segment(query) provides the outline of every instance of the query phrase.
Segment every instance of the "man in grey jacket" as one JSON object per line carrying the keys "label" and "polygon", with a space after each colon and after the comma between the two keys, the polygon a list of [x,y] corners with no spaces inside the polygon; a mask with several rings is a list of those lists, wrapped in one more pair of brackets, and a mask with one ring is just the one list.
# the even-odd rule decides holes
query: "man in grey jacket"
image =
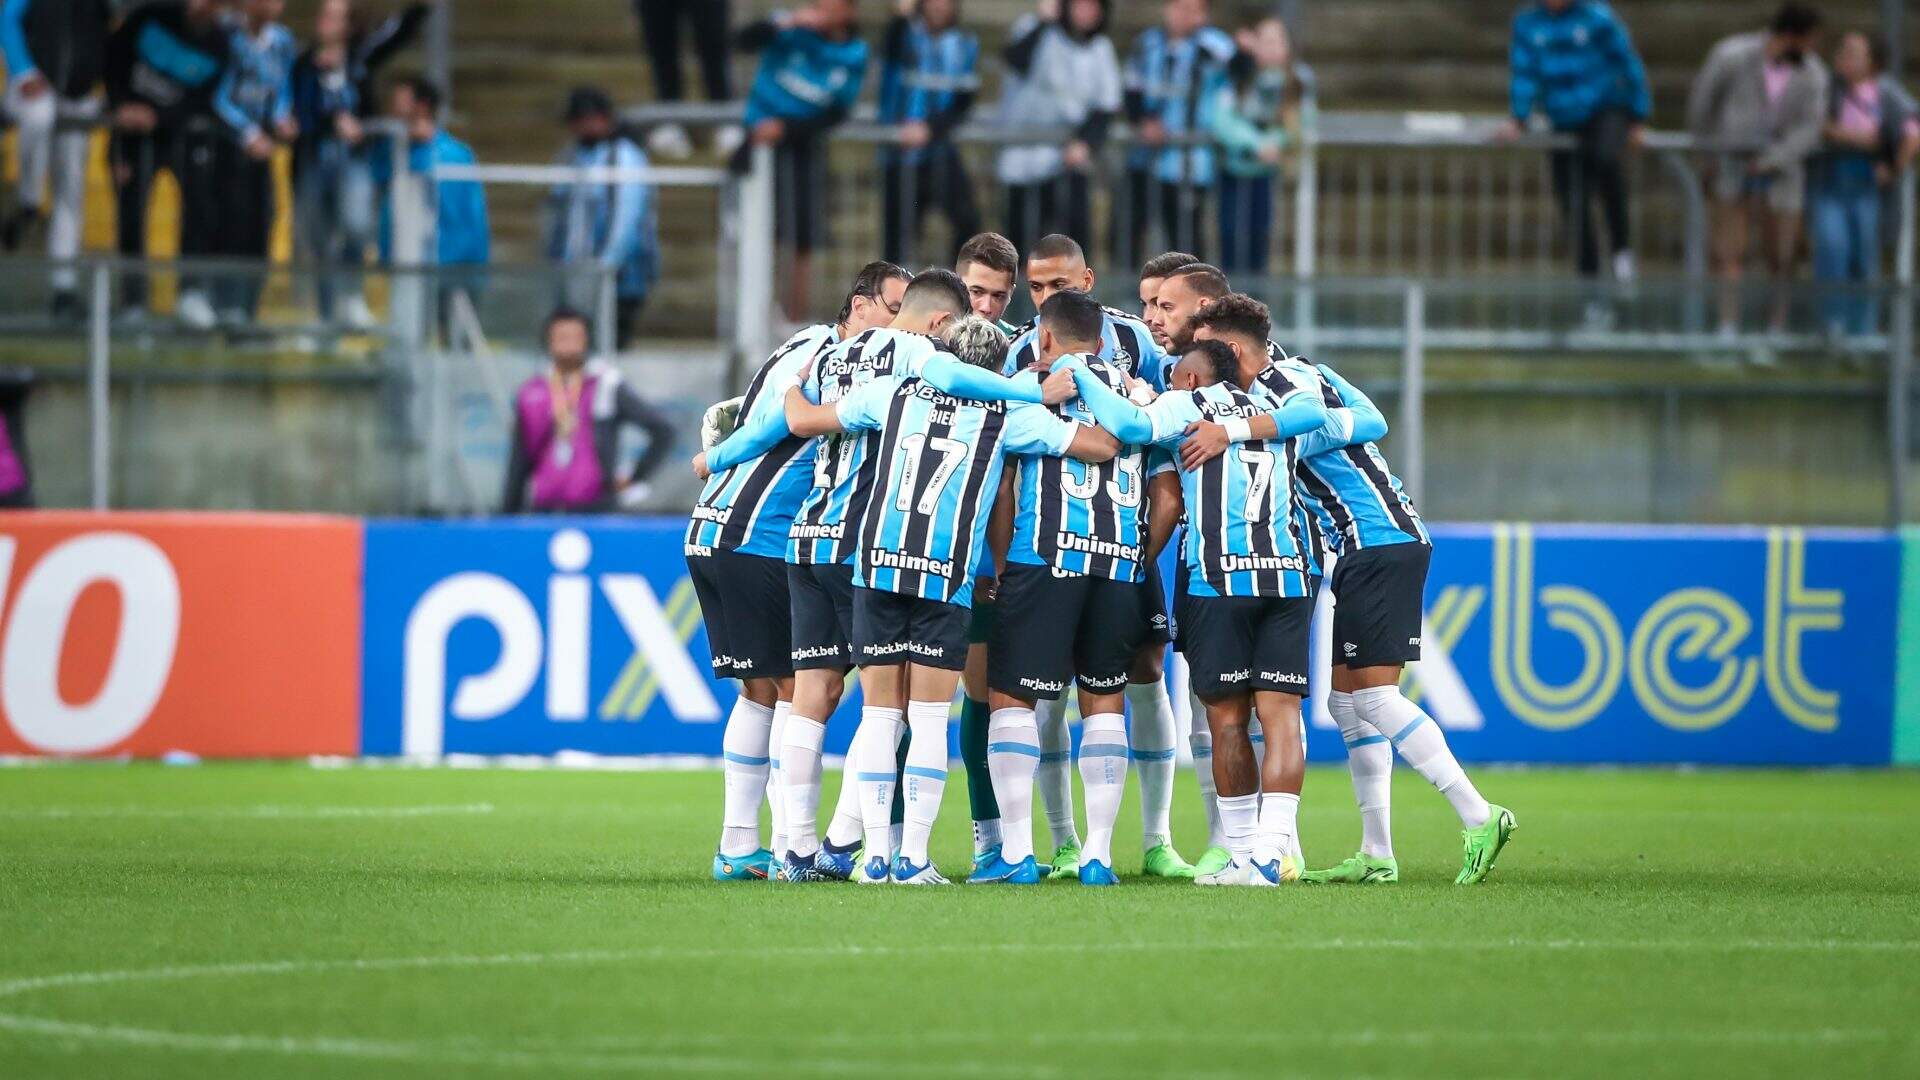
{"label": "man in grey jacket", "polygon": [[1770,328],[1783,330],[1786,312],[1785,284],[1799,247],[1807,159],[1821,146],[1829,77],[1816,52],[1820,13],[1805,4],[1789,2],[1780,7],[1767,30],[1731,36],[1716,44],[1693,83],[1688,105],[1689,130],[1697,140],[1720,146],[1756,146],[1758,150],[1714,151],[1707,156],[1706,181],[1713,204],[1713,251],[1716,277],[1722,282],[1720,309],[1721,331],[1730,334],[1737,329],[1740,299],[1738,286],[1748,251],[1750,228],[1756,219],[1761,227],[1764,256],[1776,283]]}

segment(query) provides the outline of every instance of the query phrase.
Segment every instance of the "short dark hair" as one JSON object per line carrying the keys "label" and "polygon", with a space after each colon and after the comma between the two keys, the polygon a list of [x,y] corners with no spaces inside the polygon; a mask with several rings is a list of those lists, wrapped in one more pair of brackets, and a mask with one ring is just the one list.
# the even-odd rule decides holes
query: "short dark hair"
{"label": "short dark hair", "polygon": [[1228,295],[1232,290],[1225,273],[1212,265],[1200,262],[1195,262],[1170,272],[1167,279],[1184,278],[1189,288],[1198,295],[1209,300],[1218,300]]}
{"label": "short dark hair", "polygon": [[555,307],[544,320],[541,337],[543,342],[549,338],[554,327],[565,322],[577,322],[587,329],[591,335],[592,323],[588,316],[578,308],[563,304]]}
{"label": "short dark hair", "polygon": [[1170,251],[1151,257],[1141,268],[1139,277],[1142,281],[1155,278],[1165,278],[1175,271],[1200,261],[1198,257],[1187,252]]}
{"label": "short dark hair", "polygon": [[406,88],[417,102],[425,105],[437,113],[442,104],[444,96],[438,85],[426,76],[412,76],[399,81],[397,88]]}
{"label": "short dark hair", "polygon": [[1194,342],[1183,356],[1183,361],[1198,356],[1205,365],[1204,369],[1208,376],[1208,385],[1223,383],[1237,384],[1239,373],[1239,363],[1236,354],[1225,342],[1209,339]]}
{"label": "short dark hair", "polygon": [[845,300],[837,321],[844,323],[851,317],[854,298],[879,299],[887,282],[893,280],[911,280],[912,276],[905,268],[888,261],[878,260],[867,264],[859,271]]}
{"label": "short dark hair", "polygon": [[1028,254],[1028,261],[1033,261],[1062,258],[1085,261],[1084,249],[1075,239],[1064,234],[1054,233],[1043,237],[1033,245]]}
{"label": "short dark hair", "polygon": [[1088,293],[1071,290],[1061,290],[1050,297],[1039,307],[1039,321],[1061,342],[1071,345],[1098,345],[1104,328],[1105,312],[1101,304]]}
{"label": "short dark hair", "polygon": [[998,233],[984,232],[969,239],[959,250],[956,257],[956,270],[963,272],[968,265],[976,263],[996,272],[1018,275],[1019,254],[1013,243],[1006,237]]}
{"label": "short dark hair", "polygon": [[1773,17],[1770,27],[1773,33],[1785,35],[1802,35],[1811,33],[1820,27],[1822,20],[1820,12],[1811,5],[1797,2],[1788,2],[1782,4]]}
{"label": "short dark hair", "polygon": [[1194,314],[1191,325],[1194,332],[1204,327],[1219,333],[1244,335],[1260,342],[1268,340],[1271,330],[1271,316],[1268,306],[1245,293],[1228,293]]}
{"label": "short dark hair", "polygon": [[902,309],[942,311],[958,314],[970,311],[970,301],[962,279],[953,271],[942,268],[930,268],[912,276],[902,300]]}

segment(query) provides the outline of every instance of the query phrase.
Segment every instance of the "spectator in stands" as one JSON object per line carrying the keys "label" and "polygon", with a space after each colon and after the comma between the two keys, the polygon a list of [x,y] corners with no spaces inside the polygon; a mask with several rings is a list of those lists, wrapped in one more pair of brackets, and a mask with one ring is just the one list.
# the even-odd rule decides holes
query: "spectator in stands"
{"label": "spectator in stands", "polygon": [[[276,207],[271,160],[278,146],[291,144],[299,131],[293,115],[292,72],[299,48],[291,32],[279,22],[286,0],[241,0],[226,75],[215,97],[215,108],[234,136],[216,143],[221,192],[219,221],[213,253],[224,258],[265,262]],[[181,300],[181,322],[198,329],[211,328],[215,317],[231,326],[252,322],[263,279],[259,273],[228,269],[216,275],[210,311]]]}
{"label": "spectator in stands", "polygon": [[1236,35],[1239,50],[1226,69],[1216,75],[1205,106],[1204,121],[1221,149],[1218,205],[1221,251],[1220,267],[1229,274],[1248,273],[1263,277],[1268,272],[1275,198],[1274,179],[1281,173],[1283,151],[1300,137],[1301,81],[1292,62],[1290,38],[1283,20],[1272,14],[1258,18]]}
{"label": "spectator in stands", "polygon": [[750,140],[734,163],[744,171],[752,147],[766,146],[774,148],[776,211],[780,241],[793,253],[787,272],[786,316],[796,323],[807,317],[812,250],[825,237],[826,209],[823,203],[825,176],[824,134],[845,120],[859,96],[868,60],[868,45],[857,36],[855,0],[818,0],[792,13],[779,13],[741,29],[735,40],[740,49],[761,51],[761,63],[748,97],[744,118]]}
{"label": "spectator in stands", "polygon": [[1169,141],[1202,132],[1200,113],[1205,89],[1232,58],[1236,48],[1230,35],[1208,24],[1210,0],[1165,0],[1161,25],[1147,29],[1135,40],[1124,74],[1125,106],[1138,146],[1129,157],[1124,228],[1130,248],[1118,261],[1130,266],[1143,249],[1149,220],[1157,214],[1164,232],[1164,246],[1202,253],[1206,196],[1215,184],[1213,152],[1206,144],[1190,147],[1168,146]]}
{"label": "spectator in stands", "polygon": [[[658,272],[659,252],[655,192],[648,182],[632,178],[559,184],[550,195],[548,256],[566,266],[595,268],[584,280],[589,295],[596,295],[603,271],[614,275],[618,348],[631,345],[640,312]],[[643,170],[649,161],[638,145],[616,128],[613,104],[607,92],[591,86],[572,90],[564,114],[574,141],[562,155],[562,164],[577,168]]]}
{"label": "spectator in stands", "polygon": [[[680,44],[682,24],[689,24],[707,100],[720,103],[732,99],[728,50],[729,0],[634,0],[658,102],[679,102],[686,99]],[[684,126],[669,123],[656,128],[648,138],[648,148],[656,158],[687,158],[693,149]],[[732,152],[723,146],[721,154]]]}
{"label": "spectator in stands", "polygon": [[[470,147],[439,127],[438,115],[443,100],[439,88],[428,79],[415,77],[398,83],[391,96],[391,115],[405,126],[408,145],[407,173],[418,180],[431,233],[425,239],[420,261],[439,268],[437,284],[442,314],[455,292],[475,292],[484,281],[484,269],[490,258],[490,231],[484,186],[473,180],[437,180],[433,171],[441,165],[472,165],[477,161]],[[385,192],[380,227],[381,258],[390,265],[396,262],[393,231],[395,211],[395,168],[389,143],[383,139],[372,147],[371,166],[376,184]]]}
{"label": "spectator in stands", "polygon": [[376,321],[361,291],[359,271],[374,233],[374,192],[364,144],[366,133],[362,121],[374,111],[374,74],[391,56],[411,42],[432,10],[428,3],[412,3],[368,32],[358,29],[352,0],[323,0],[316,12],[314,41],[295,62],[292,83],[295,122],[300,130],[294,144],[293,173],[298,238],[305,257],[317,263],[317,298],[320,317],[359,330],[370,329]]}
{"label": "spectator in stands", "polygon": [[1831,289],[1822,299],[1823,316],[1830,336],[1871,333],[1878,322],[1873,295],[1858,288],[1878,282],[1882,251],[1881,222],[1884,196],[1920,151],[1920,114],[1912,98],[1885,73],[1886,46],[1882,38],[1857,29],[1843,36],[1833,61],[1835,76],[1825,129],[1825,148],[1809,165],[1808,213],[1816,278]]}
{"label": "spectator in stands", "polygon": [[1758,146],[1758,150],[1721,151],[1708,155],[1705,178],[1714,208],[1713,238],[1715,273],[1722,283],[1720,320],[1722,334],[1737,332],[1740,302],[1739,287],[1748,250],[1750,227],[1757,218],[1762,232],[1763,254],[1776,283],[1770,325],[1776,331],[1784,329],[1787,310],[1786,283],[1797,256],[1805,189],[1805,160],[1820,148],[1827,115],[1828,75],[1816,52],[1820,13],[1803,3],[1784,3],[1766,30],[1734,35],[1716,44],[1693,83],[1688,105],[1688,127],[1697,140],[1724,146]]}
{"label": "spectator in stands", "polygon": [[[132,10],[109,38],[105,76],[114,130],[110,152],[116,195],[118,252],[136,260],[146,255],[148,201],[155,178],[163,169],[172,172],[180,188],[179,254],[188,259],[214,253],[221,210],[218,166],[223,142],[233,137],[213,110],[214,95],[224,78],[233,45],[220,0],[155,0]],[[144,318],[148,281],[143,271],[136,271],[123,281],[120,292],[125,316],[135,320]],[[187,280],[181,306],[197,295],[194,316],[210,323],[211,306],[198,281]]]}
{"label": "spectator in stands", "polygon": [[1597,195],[1605,217],[1612,275],[1622,283],[1633,278],[1626,162],[1628,150],[1643,145],[1651,101],[1645,69],[1625,25],[1606,3],[1595,0],[1539,0],[1520,9],[1512,25],[1510,101],[1511,117],[1501,131],[1502,139],[1518,138],[1535,111],[1543,112],[1555,131],[1575,138],[1576,147],[1551,153],[1553,182],[1575,247],[1579,273],[1595,278],[1603,266],[1592,214],[1592,201]]}
{"label": "spectator in stands", "polygon": [[917,241],[926,209],[938,206],[952,227],[954,249],[981,229],[971,178],[949,134],[972,110],[979,89],[977,35],[958,26],[959,0],[899,0],[897,12],[888,25],[882,56],[878,121],[896,128],[897,145],[880,150],[884,179],[882,235],[885,260],[906,263],[908,245]]}
{"label": "spectator in stands", "polygon": [[[590,328],[585,314],[564,306],[548,317],[543,338],[551,361],[548,371],[527,379],[515,396],[514,427],[503,501],[504,513],[592,513],[639,505],[650,492],[647,480],[665,459],[673,441],[673,427],[660,412],[645,403],[609,364],[589,360]],[[647,439],[647,447],[626,479],[619,477],[617,460],[623,427],[638,427]]]}
{"label": "spectator in stands", "polygon": [[1004,126],[1064,126],[1075,133],[1062,144],[1055,141],[1007,146],[999,155],[997,173],[1007,193],[1008,236],[1023,252],[1039,237],[1058,232],[1091,242],[1091,200],[1089,176],[1093,160],[1122,104],[1121,74],[1116,50],[1105,32],[1110,12],[1109,0],[1040,0],[1037,12],[1016,22],[1002,56],[1006,64],[999,121]]}
{"label": "spectator in stands", "polygon": [[33,372],[23,369],[0,370],[0,509],[17,509],[30,508],[34,505],[31,471],[27,455],[24,420],[26,400],[33,383]]}
{"label": "spectator in stands", "polygon": [[[44,216],[48,222],[48,255],[56,261],[73,260],[80,251],[89,129],[101,113],[95,90],[103,79],[110,13],[107,0],[6,0],[0,8],[0,50],[6,65],[5,110],[17,125],[16,155],[19,169],[15,211],[0,227],[0,246],[9,251],[19,248],[28,229]],[[54,319],[76,323],[82,316],[75,269],[58,266],[52,274]],[[51,195],[50,212],[42,213]]]}

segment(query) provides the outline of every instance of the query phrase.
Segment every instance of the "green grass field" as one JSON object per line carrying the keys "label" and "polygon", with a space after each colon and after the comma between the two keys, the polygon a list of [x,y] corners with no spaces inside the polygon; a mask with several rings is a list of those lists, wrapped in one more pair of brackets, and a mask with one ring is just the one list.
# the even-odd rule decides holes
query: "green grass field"
{"label": "green grass field", "polygon": [[[1487,886],[1454,888],[1458,838],[1443,801],[1404,770],[1395,789],[1402,885],[1378,889],[1217,890],[1131,880],[1110,891],[1063,883],[1022,890],[711,884],[706,878],[718,817],[718,775],[254,767],[79,766],[0,770],[0,1077],[541,1075],[1072,1076],[1603,1076],[1920,1074],[1920,854],[1920,774],[1484,771],[1481,788],[1517,811],[1521,830]],[[1359,832],[1343,770],[1311,773],[1301,821],[1311,863],[1345,855]],[[965,796],[955,783],[935,849],[951,873],[966,863]],[[1190,777],[1183,775],[1175,824],[1192,850],[1201,825]],[[1116,847],[1122,872],[1137,868],[1138,813],[1129,806]]]}

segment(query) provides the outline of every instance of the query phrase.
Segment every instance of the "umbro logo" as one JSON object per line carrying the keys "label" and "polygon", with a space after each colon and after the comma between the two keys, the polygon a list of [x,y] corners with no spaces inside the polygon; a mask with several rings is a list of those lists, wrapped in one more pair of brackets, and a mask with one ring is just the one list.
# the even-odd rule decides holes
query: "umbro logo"
{"label": "umbro logo", "polygon": [[1348,657],[1357,656],[1358,648],[1356,643],[1348,642],[1344,642],[1342,645],[1344,655]]}

